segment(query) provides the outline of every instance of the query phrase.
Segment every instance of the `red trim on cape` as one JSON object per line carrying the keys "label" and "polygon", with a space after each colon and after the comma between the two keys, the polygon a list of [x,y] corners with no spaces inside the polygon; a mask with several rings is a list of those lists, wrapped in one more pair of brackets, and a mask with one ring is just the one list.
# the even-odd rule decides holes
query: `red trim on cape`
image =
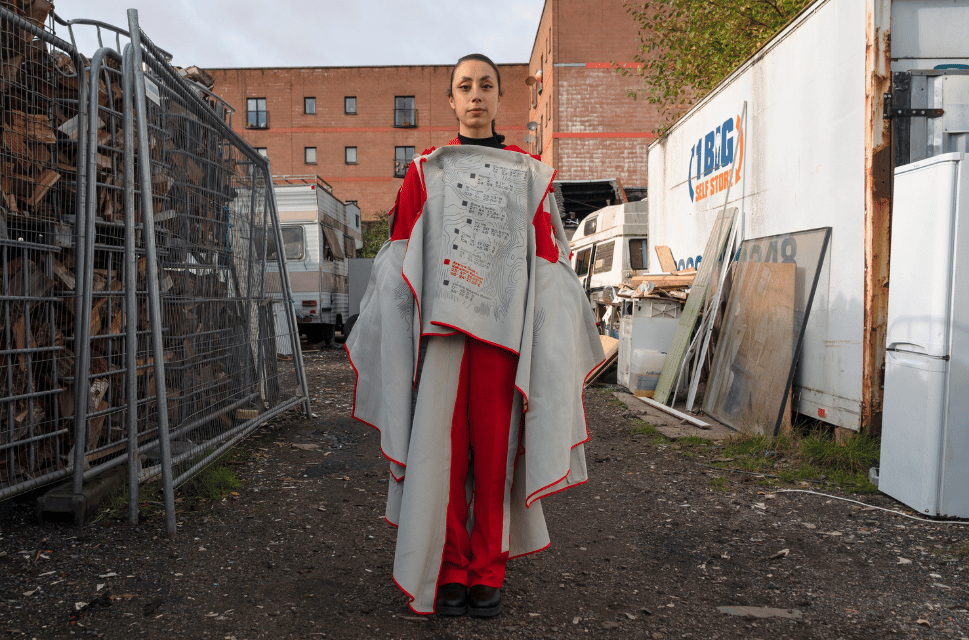
{"label": "red trim on cape", "polygon": [[[436,321],[431,321],[430,325],[439,326],[451,329],[456,332],[464,335],[480,342],[494,347],[510,353],[517,357],[521,356],[519,352],[499,344],[484,340],[468,332],[457,327]],[[426,336],[439,335],[439,334],[422,333],[422,337]],[[455,335],[453,334],[443,334],[445,335]]]}
{"label": "red trim on cape", "polygon": [[550,548],[551,542],[548,543],[548,544],[541,548],[531,551],[512,556],[509,557],[509,560],[512,559],[524,557],[536,554],[546,550]]}
{"label": "red trim on cape", "polygon": [[[347,354],[349,364],[353,370],[355,377],[353,397],[353,406],[351,412],[351,417],[364,424],[375,429],[380,433],[381,431],[379,427],[366,421],[355,415],[356,400],[356,396],[359,374],[358,370],[353,363],[348,347],[344,343],[344,349]],[[398,461],[389,456],[383,449],[381,443],[380,449],[383,456],[389,461],[399,465],[406,469],[406,464]],[[390,473],[393,477],[393,472]]]}
{"label": "red trim on cape", "polygon": [[[526,507],[530,507],[535,501],[544,499],[571,488],[583,485],[588,482],[588,478],[580,482],[567,485],[558,490],[554,491],[539,498],[534,498],[530,497],[526,499]],[[536,492],[535,492],[530,496],[534,496]],[[564,478],[558,482],[560,482],[566,478]],[[554,486],[554,482],[553,485],[548,486]]]}
{"label": "red trim on cape", "polygon": [[[403,588],[396,579],[396,578],[392,576],[392,579],[395,585],[407,596],[408,600],[408,608],[414,613],[418,615],[432,615],[435,613],[433,609],[431,612],[422,612],[415,610],[411,604],[416,598]],[[436,601],[435,604],[436,607]]]}

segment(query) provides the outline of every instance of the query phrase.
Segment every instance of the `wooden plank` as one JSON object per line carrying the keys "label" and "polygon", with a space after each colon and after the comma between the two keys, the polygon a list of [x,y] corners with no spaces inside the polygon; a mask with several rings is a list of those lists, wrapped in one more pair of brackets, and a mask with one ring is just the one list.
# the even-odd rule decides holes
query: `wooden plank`
{"label": "wooden plank", "polygon": [[605,358],[590,374],[586,379],[585,386],[587,386],[599,378],[610,365],[618,359],[619,341],[609,336],[600,335],[600,339],[605,357]]}
{"label": "wooden plank", "polygon": [[688,275],[648,275],[631,277],[628,281],[631,286],[635,288],[642,284],[649,282],[653,283],[655,288],[660,288],[689,287],[695,282],[695,274]]}
{"label": "wooden plank", "polygon": [[790,390],[787,384],[793,364],[796,265],[792,263],[769,263],[747,262],[738,264],[731,293],[704,398],[703,408],[705,413],[736,430],[773,436]]}
{"label": "wooden plank", "polygon": [[632,396],[649,405],[704,429],[710,429],[711,425],[688,414],[678,411],[658,402],[651,398],[638,396]]}
{"label": "wooden plank", "polygon": [[720,255],[733,227],[737,209],[732,207],[718,215],[714,222],[712,230],[703,254],[703,259],[693,282],[692,288],[668,353],[668,356],[654,394],[654,399],[663,404],[667,403],[675,381],[679,373],[683,359],[688,349],[697,319],[700,313]]}
{"label": "wooden plank", "polygon": [[676,264],[669,246],[661,245],[657,245],[655,248],[656,253],[659,260],[661,269],[665,272],[670,273],[675,273],[677,270]]}

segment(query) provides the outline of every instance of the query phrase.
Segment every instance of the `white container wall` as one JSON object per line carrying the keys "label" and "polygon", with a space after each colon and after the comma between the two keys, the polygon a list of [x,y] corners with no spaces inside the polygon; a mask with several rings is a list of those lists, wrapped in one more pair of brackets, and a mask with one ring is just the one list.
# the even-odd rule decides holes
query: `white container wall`
{"label": "white container wall", "polygon": [[[879,370],[884,360],[884,327],[887,305],[888,247],[891,171],[890,121],[882,119],[882,94],[891,90],[888,43],[897,41],[901,29],[910,50],[933,56],[931,36],[917,29],[917,22],[958,5],[961,24],[969,23],[969,9],[964,1],[881,0],[818,0],[649,147],[648,158],[649,186],[649,251],[652,256],[656,245],[669,245],[680,268],[696,266],[718,212],[722,211],[729,180],[729,205],[738,206],[744,239],[830,226],[834,229],[806,331],[794,388],[798,412],[856,431],[880,420],[881,398]],[[778,247],[777,261],[797,260],[796,246]],[[942,41],[937,46],[951,55],[955,45]],[[892,14],[898,10],[907,17],[892,26]],[[957,47],[966,58],[969,48],[964,39]],[[907,68],[920,68],[921,61],[909,59]],[[747,102],[746,122],[739,119]]]}

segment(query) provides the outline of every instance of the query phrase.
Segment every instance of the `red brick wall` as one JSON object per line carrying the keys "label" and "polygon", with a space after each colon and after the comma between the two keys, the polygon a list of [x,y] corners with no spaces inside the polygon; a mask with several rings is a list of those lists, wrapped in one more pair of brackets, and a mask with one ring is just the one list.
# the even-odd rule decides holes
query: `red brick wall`
{"label": "red brick wall", "polygon": [[555,62],[561,63],[616,62],[622,63],[631,62],[638,48],[638,26],[626,11],[625,0],[546,0],[546,11],[553,2],[555,6]]}
{"label": "red brick wall", "polygon": [[527,87],[529,108],[528,119],[538,125],[538,129],[530,133],[535,139],[529,143],[528,151],[541,156],[544,162],[554,167],[555,163],[552,133],[555,127],[556,113],[554,106],[555,69],[553,65],[553,55],[555,39],[555,24],[552,8],[555,0],[547,0],[537,29],[528,67],[529,75],[536,77],[536,73],[541,69],[541,83]]}
{"label": "red brick wall", "polygon": [[[621,76],[611,68],[611,62],[631,63],[639,49],[638,27],[626,11],[623,0],[546,0],[537,30],[529,65],[531,74],[541,67],[543,74],[543,92],[529,95],[529,120],[538,123],[542,134],[542,160],[558,169],[557,178],[567,180],[604,179],[618,178],[626,186],[646,187],[645,149],[654,138],[651,132],[662,123],[655,106],[643,100],[633,100],[627,94],[642,87],[642,80],[637,76]],[[532,145],[533,152],[538,153],[537,145]]]}
{"label": "red brick wall", "polygon": [[[457,134],[456,121],[447,101],[451,65],[434,66],[234,69],[209,69],[216,81],[214,91],[237,109],[232,125],[253,147],[266,147],[274,175],[318,174],[333,186],[334,194],[342,200],[357,200],[366,220],[390,209],[402,180],[393,177],[395,146],[414,146],[416,154],[429,147],[444,145]],[[523,145],[527,112],[526,65],[499,65],[504,90],[496,127],[507,136],[506,143]],[[394,128],[394,97],[398,95],[414,95],[417,114],[417,128]],[[270,127],[264,130],[246,130],[246,98],[266,98]],[[357,96],[357,115],[344,115],[345,96]],[[346,165],[344,155],[346,146],[357,146],[357,165]],[[316,97],[316,115],[303,114],[303,97]],[[304,147],[317,147],[317,165],[304,164]]]}

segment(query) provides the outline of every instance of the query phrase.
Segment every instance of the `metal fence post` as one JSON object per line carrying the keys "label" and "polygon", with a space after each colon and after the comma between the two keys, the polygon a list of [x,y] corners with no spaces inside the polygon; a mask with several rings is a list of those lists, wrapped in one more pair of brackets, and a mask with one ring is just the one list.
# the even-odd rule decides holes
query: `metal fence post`
{"label": "metal fence post", "polygon": [[284,295],[283,303],[288,311],[286,315],[292,343],[293,355],[297,375],[303,395],[304,416],[311,417],[312,413],[305,371],[302,365],[302,355],[298,327],[296,322],[294,302],[290,294],[291,290],[288,271],[285,264],[285,252],[281,229],[279,222],[274,189],[269,163],[267,160],[263,169],[267,182],[267,213],[271,220],[277,249],[276,256],[282,290]]}
{"label": "metal fence post", "polygon": [[176,520],[168,416],[164,355],[163,330],[156,244],[155,240],[154,217],[151,186],[152,182],[147,124],[148,118],[146,99],[146,86],[142,62],[140,29],[137,9],[129,9],[128,14],[131,48],[137,124],[138,151],[141,156],[140,169],[143,236],[146,252],[146,265],[154,376],[156,388],[156,402],[163,488],[166,517],[166,532],[173,537],[176,531]]}
{"label": "metal fence post", "polygon": [[127,409],[128,477],[128,519],[130,524],[137,524],[139,517],[139,482],[140,460],[138,448],[138,424],[139,408],[137,382],[138,373],[137,362],[138,339],[137,272],[135,205],[135,163],[133,97],[131,91],[133,76],[131,44],[124,49],[123,62],[123,75],[126,85],[123,95],[123,108],[124,116],[123,127],[125,250],[125,268],[126,364],[127,371],[126,380],[128,405]]}

